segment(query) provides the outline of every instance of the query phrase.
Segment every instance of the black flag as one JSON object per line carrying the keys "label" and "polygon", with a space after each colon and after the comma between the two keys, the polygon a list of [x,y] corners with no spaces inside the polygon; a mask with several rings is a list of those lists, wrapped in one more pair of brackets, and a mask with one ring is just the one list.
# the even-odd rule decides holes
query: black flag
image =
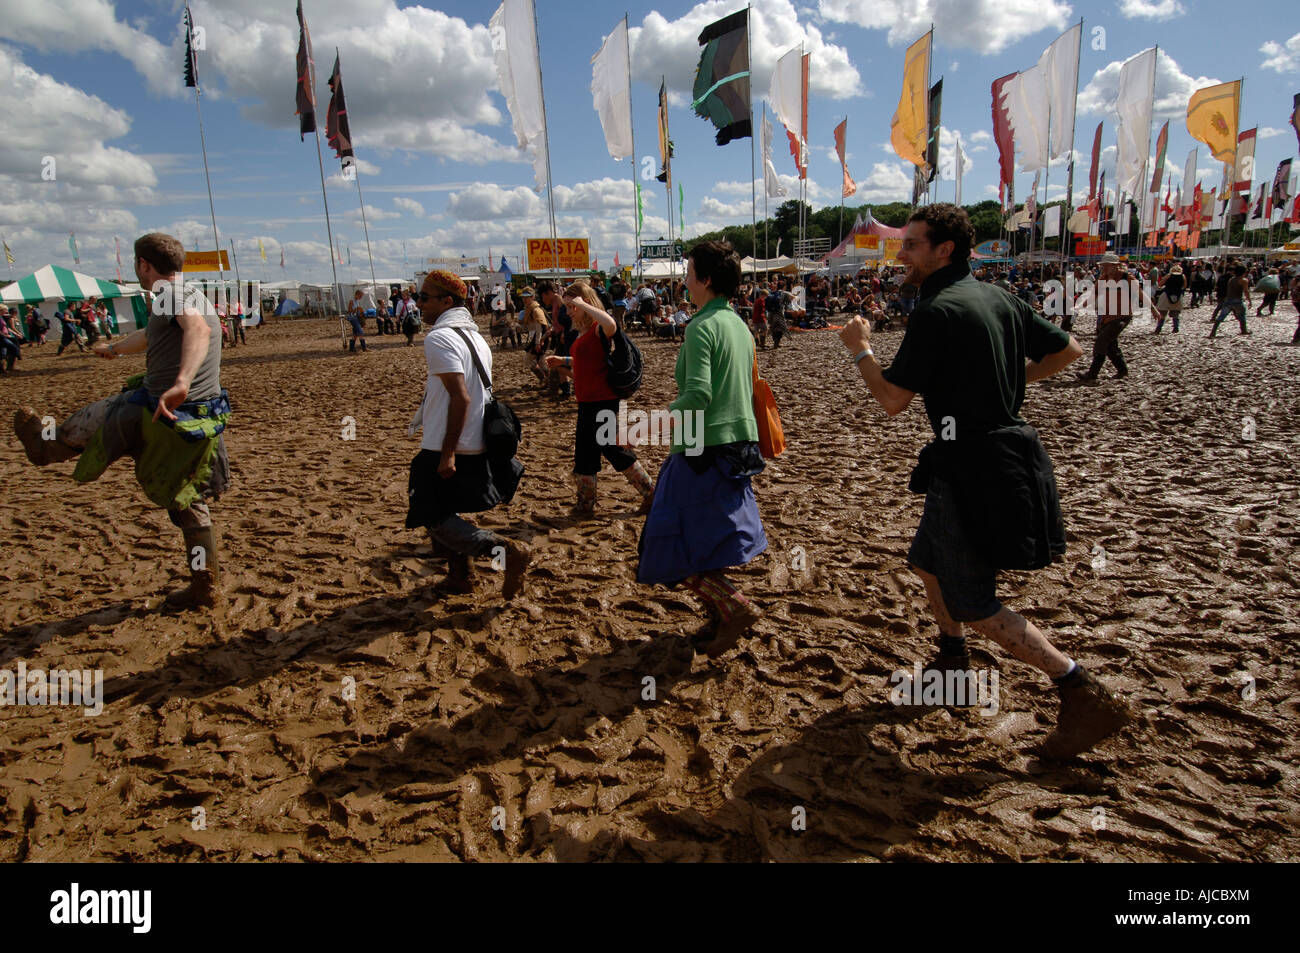
{"label": "black flag", "polygon": [[335,151],[344,169],[352,165],[354,154],[353,150],[342,82],[339,56],[336,50],[336,62],[329,82],[331,97],[327,112],[327,142]]}
{"label": "black flag", "polygon": [[928,174],[926,182],[927,186],[933,182],[938,170],[940,129],[940,119],[943,79],[941,78],[931,89],[929,95],[929,111],[930,123],[927,152]]}
{"label": "black flag", "polygon": [[300,40],[297,55],[297,73],[296,114],[300,116],[300,142],[307,132],[314,132],[316,128],[314,87],[314,65],[312,59],[309,34],[304,19],[301,0],[297,2],[297,14],[300,25]]}
{"label": "black flag", "polygon": [[184,18],[186,32],[185,45],[186,45],[184,74],[185,84],[187,88],[197,87],[197,63],[195,51],[193,45],[193,26],[191,12],[187,4],[185,9]]}

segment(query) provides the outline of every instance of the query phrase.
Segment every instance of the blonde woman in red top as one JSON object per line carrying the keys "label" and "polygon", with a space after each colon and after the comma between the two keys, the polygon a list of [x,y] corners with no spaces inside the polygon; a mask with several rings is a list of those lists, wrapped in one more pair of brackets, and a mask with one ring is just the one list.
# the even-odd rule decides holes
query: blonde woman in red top
{"label": "blonde woman in red top", "polygon": [[602,465],[602,456],[640,493],[642,501],[639,513],[647,513],[654,494],[653,482],[633,451],[601,438],[602,430],[607,434],[611,428],[601,426],[602,411],[618,416],[620,400],[610,388],[607,380],[605,340],[617,331],[617,323],[603,308],[599,298],[587,282],[580,279],[564,291],[564,304],[579,335],[570,348],[570,356],[550,355],[546,358],[547,369],[568,368],[572,374],[578,410],[574,454],[574,473],[577,486],[577,503],[571,513],[578,518],[589,518],[594,515],[597,491],[597,478]]}

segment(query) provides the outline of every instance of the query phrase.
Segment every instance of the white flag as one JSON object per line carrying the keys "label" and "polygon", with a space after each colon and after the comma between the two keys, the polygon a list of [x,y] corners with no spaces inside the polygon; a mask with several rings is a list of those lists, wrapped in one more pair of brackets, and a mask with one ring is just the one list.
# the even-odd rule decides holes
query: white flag
{"label": "white flag", "polygon": [[1198,149],[1194,148],[1188,155],[1183,174],[1183,182],[1184,198],[1189,206],[1194,200],[1194,188],[1197,177],[1196,171],[1198,155]]}
{"label": "white flag", "polygon": [[787,195],[787,191],[781,184],[772,160],[772,139],[774,130],[771,121],[764,116],[762,123],[762,146],[765,188],[766,195],[770,198],[782,197]]}
{"label": "white flag", "polygon": [[1157,194],[1144,191],[1141,196],[1142,198],[1142,207],[1139,222],[1142,231],[1148,231],[1155,228],[1155,219],[1157,204]]}
{"label": "white flag", "polygon": [[1045,210],[1044,215],[1044,224],[1043,237],[1044,239],[1060,235],[1060,206],[1052,206]]}
{"label": "white flag", "polygon": [[801,155],[797,165],[803,166],[806,155],[807,144],[800,140],[802,125],[801,101],[802,75],[801,50],[797,47],[788,52],[778,60],[773,73],[768,98],[773,110],[786,129],[787,135],[800,145]]}
{"label": "white flag", "polygon": [[1116,234],[1123,235],[1129,234],[1132,211],[1132,203],[1126,200],[1119,211],[1119,219],[1114,230]]}
{"label": "white flag", "polygon": [[955,143],[955,157],[954,168],[956,181],[955,196],[955,204],[961,206],[962,190],[962,179],[965,168],[965,162],[960,143],[959,137]]}
{"label": "white flag", "polygon": [[1224,226],[1224,220],[1227,203],[1216,198],[1214,202],[1212,215],[1210,225],[1210,229],[1222,229]]}
{"label": "white flag", "polygon": [[1154,47],[1127,60],[1121,68],[1116,109],[1118,116],[1117,186],[1122,191],[1134,196],[1144,191],[1143,170],[1148,157],[1157,50]]}
{"label": "white flag", "polygon": [[598,113],[605,136],[608,150],[614,160],[630,158],[633,152],[627,28],[626,18],[615,27],[591,61],[593,70],[591,88],[594,108]]}
{"label": "white flag", "polygon": [[531,0],[504,0],[489,22],[489,31],[500,88],[506,100],[519,146],[531,153],[537,192],[548,186],[545,124],[543,118],[543,98],[536,30]]}
{"label": "white flag", "polygon": [[1047,132],[1049,101],[1045,72],[1040,64],[1017,74],[1002,87],[1002,96],[1012,130],[1015,148],[1023,172],[1036,171],[1047,167],[1049,147]]}
{"label": "white flag", "polygon": [[1089,232],[1092,225],[1091,216],[1086,208],[1080,208],[1071,215],[1067,223],[1067,227],[1070,232],[1074,234],[1084,234]]}
{"label": "white flag", "polygon": [[1045,50],[1038,63],[1045,75],[1051,113],[1051,135],[1050,152],[1053,159],[1061,157],[1072,149],[1076,106],[1079,57],[1083,23],[1079,23],[1064,33]]}

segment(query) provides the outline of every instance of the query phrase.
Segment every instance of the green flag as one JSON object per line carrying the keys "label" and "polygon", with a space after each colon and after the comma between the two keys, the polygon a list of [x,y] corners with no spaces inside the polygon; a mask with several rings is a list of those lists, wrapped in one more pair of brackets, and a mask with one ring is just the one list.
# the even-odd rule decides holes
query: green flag
{"label": "green flag", "polygon": [[752,136],[750,92],[750,71],[748,41],[748,8],[708,25],[699,36],[699,43],[703,48],[693,87],[693,107],[696,114],[711,121],[717,129],[716,142],[721,146],[735,139]]}
{"label": "green flag", "polygon": [[638,231],[642,230],[644,226],[643,201],[641,188],[639,182],[634,183],[636,194],[636,204]]}
{"label": "green flag", "polygon": [[681,182],[678,183],[679,201],[679,228],[678,233],[684,237],[684,192]]}

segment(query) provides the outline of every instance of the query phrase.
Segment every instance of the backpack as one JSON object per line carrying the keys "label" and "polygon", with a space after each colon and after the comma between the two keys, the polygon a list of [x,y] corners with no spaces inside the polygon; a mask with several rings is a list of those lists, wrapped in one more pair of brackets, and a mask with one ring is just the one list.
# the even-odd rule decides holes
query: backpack
{"label": "backpack", "polygon": [[598,332],[605,347],[607,373],[607,381],[611,390],[619,398],[630,398],[641,386],[643,370],[643,362],[641,352],[622,330],[616,330],[612,337],[607,337],[602,329],[598,328]]}

